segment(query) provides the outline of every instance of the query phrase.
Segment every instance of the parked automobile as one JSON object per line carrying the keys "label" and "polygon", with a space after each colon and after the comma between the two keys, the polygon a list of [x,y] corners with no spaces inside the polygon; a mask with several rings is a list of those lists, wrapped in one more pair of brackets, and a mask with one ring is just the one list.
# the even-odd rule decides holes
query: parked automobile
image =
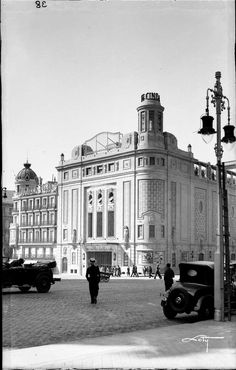
{"label": "parked automobile", "polygon": [[50,289],[51,285],[55,283],[55,281],[59,281],[62,279],[53,277],[53,270],[56,266],[56,261],[34,261],[28,262],[21,258],[17,260],[3,261],[2,270],[2,288],[8,288],[14,286],[19,287],[20,291],[25,292],[29,291],[31,287],[35,287],[39,293],[47,293]]}
{"label": "parked automobile", "polygon": [[[164,315],[169,319],[173,319],[177,314],[186,313],[188,314],[194,311],[198,313],[200,319],[212,318],[214,315],[214,262],[208,261],[198,261],[194,262],[179,263],[180,279],[166,292],[166,296],[162,299],[161,303]],[[231,305],[234,307],[236,303],[236,286],[233,280],[233,273],[231,273]],[[231,272],[235,271],[236,263],[235,266],[231,263]]]}

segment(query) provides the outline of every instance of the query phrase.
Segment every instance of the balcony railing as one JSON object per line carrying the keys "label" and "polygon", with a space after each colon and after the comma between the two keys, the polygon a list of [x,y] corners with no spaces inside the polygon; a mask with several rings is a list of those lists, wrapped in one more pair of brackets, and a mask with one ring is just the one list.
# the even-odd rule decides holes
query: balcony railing
{"label": "balcony railing", "polygon": [[50,221],[34,222],[26,222],[28,221],[21,222],[20,226],[23,227],[42,227],[44,226],[49,227],[53,227],[57,225],[57,223],[54,219],[54,221],[52,221],[48,220]]}
{"label": "balcony railing", "polygon": [[[32,211],[46,209],[56,209],[57,207],[57,205],[55,204],[42,204],[40,205],[35,205],[31,206],[27,205],[23,205],[21,208],[22,211]],[[13,208],[13,211],[15,212],[18,210]]]}
{"label": "balcony railing", "polygon": [[40,243],[45,244],[55,244],[57,242],[56,237],[51,240],[43,240],[43,238],[29,240],[28,238],[24,239],[20,238],[19,240],[19,244],[36,244]]}
{"label": "balcony railing", "polygon": [[[216,172],[216,167],[201,162],[197,162],[195,163],[194,164],[194,175],[197,177],[208,180],[215,181],[216,183],[217,179]],[[227,171],[226,182],[229,185],[236,185],[236,176],[234,172],[229,171],[228,173]]]}

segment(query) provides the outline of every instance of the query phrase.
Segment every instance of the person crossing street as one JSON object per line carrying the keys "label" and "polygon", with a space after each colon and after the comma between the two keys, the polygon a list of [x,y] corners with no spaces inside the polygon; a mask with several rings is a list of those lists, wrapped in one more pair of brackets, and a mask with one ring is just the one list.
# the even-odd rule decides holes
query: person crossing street
{"label": "person crossing street", "polygon": [[91,300],[91,304],[96,304],[98,295],[100,278],[100,271],[98,266],[95,266],[95,258],[90,258],[90,265],[87,269],[86,274],[86,279],[88,280],[89,284],[89,289]]}
{"label": "person crossing street", "polygon": [[154,278],[155,280],[158,274],[159,279],[163,279],[162,278],[160,271],[160,267],[158,263],[157,265],[155,274]]}

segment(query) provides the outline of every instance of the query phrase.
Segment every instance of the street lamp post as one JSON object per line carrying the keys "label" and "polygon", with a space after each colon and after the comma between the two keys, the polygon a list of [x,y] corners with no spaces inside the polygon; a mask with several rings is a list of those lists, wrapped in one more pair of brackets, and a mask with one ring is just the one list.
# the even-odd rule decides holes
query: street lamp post
{"label": "street lamp post", "polygon": [[[236,140],[233,132],[234,130],[234,126],[230,125],[230,110],[229,101],[227,97],[223,95],[223,91],[220,80],[221,76],[221,72],[216,72],[215,75],[216,81],[214,89],[207,89],[206,104],[206,115],[202,117],[203,126],[198,133],[205,135],[217,134],[217,141],[215,146],[215,150],[217,161],[217,203],[218,207],[217,214],[217,244],[214,259],[215,263],[214,274],[214,317],[215,321],[224,321],[224,254],[223,231],[223,206],[222,201],[223,197],[222,190],[222,165],[221,161],[223,153],[221,142],[230,143],[234,142]],[[227,111],[228,109],[228,125],[224,126],[225,136],[221,140],[221,113],[225,108],[225,100],[228,104]],[[213,93],[211,102],[216,109],[216,132],[212,126],[214,118],[209,115],[209,92]]]}

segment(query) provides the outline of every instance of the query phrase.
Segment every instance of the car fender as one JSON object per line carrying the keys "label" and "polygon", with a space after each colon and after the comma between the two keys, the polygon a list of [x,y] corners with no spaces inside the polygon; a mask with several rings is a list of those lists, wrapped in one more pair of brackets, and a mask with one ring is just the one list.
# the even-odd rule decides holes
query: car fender
{"label": "car fender", "polygon": [[199,311],[204,300],[209,299],[214,299],[214,296],[210,294],[202,296],[201,296],[196,303],[195,308],[194,306],[194,311]]}

